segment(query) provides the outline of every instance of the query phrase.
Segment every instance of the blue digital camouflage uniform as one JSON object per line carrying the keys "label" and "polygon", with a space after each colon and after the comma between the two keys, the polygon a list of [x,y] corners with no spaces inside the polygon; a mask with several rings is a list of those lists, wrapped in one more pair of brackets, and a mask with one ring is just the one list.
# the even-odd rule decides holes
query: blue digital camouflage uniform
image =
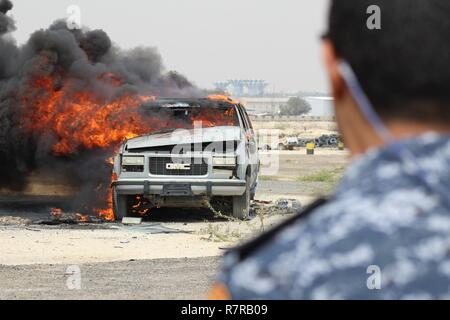
{"label": "blue digital camouflage uniform", "polygon": [[[265,239],[255,241],[250,252],[240,257],[240,248],[226,256],[220,280],[227,288],[232,299],[450,299],[450,137],[433,134],[427,134],[401,143],[409,151],[410,157],[398,157],[398,145],[379,150],[373,150],[352,162],[332,199],[302,218],[298,218]],[[372,275],[379,276],[380,289],[374,289]]]}

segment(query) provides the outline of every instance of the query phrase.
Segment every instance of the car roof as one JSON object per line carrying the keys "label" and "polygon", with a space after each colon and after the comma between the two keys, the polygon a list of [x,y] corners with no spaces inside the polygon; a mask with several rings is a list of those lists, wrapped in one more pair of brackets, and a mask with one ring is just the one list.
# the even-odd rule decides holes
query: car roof
{"label": "car roof", "polygon": [[205,98],[156,98],[158,99],[148,101],[143,104],[143,107],[160,107],[177,108],[200,107],[208,107],[227,108],[232,107],[237,105],[238,103],[227,97],[223,96],[213,96]]}

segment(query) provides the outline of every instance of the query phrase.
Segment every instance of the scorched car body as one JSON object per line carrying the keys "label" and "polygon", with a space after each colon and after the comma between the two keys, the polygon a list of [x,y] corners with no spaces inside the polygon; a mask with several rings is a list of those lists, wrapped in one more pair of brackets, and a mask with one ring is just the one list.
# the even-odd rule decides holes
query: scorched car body
{"label": "scorched car body", "polygon": [[144,107],[152,117],[161,117],[161,121],[170,123],[165,130],[128,140],[124,142],[114,160],[114,171],[116,178],[112,185],[113,206],[115,217],[119,220],[126,216],[142,215],[156,207],[197,207],[218,199],[222,205],[221,210],[240,219],[248,217],[251,200],[255,194],[258,181],[259,165],[257,142],[249,117],[243,106],[230,100],[216,100],[206,99],[186,100],[157,100]]}

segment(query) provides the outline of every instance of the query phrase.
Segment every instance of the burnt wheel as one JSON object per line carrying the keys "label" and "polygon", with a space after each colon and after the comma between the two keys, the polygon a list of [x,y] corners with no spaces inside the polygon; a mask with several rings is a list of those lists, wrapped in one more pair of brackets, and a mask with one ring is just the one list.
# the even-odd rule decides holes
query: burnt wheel
{"label": "burnt wheel", "polygon": [[113,188],[113,196],[112,194],[113,200],[113,210],[116,222],[121,222],[123,218],[128,216],[128,196],[126,195],[121,195],[117,193],[115,188]]}
{"label": "burnt wheel", "polygon": [[232,207],[233,205],[232,215],[233,217],[241,220],[245,220],[249,217],[250,209],[251,194],[250,185],[250,179],[251,178],[247,177],[246,182],[246,190],[242,196],[234,196],[233,198],[233,202]]}

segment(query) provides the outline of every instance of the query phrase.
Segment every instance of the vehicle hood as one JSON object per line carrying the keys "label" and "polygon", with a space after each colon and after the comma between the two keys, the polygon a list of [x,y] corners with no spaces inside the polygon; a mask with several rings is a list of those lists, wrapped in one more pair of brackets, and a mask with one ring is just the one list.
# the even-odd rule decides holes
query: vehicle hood
{"label": "vehicle hood", "polygon": [[131,139],[126,142],[128,150],[145,148],[154,147],[184,144],[201,143],[228,141],[239,141],[241,132],[239,127],[213,127],[211,128],[185,130],[177,130],[169,133],[151,134]]}

